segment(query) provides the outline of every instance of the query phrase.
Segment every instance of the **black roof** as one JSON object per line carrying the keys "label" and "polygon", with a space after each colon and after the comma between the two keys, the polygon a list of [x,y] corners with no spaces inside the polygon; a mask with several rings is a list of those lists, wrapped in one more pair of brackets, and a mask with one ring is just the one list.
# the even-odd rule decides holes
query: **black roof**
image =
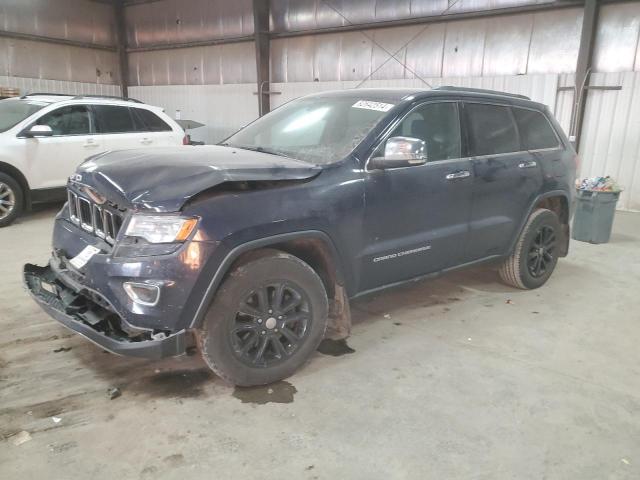
{"label": "black roof", "polygon": [[414,88],[362,88],[320,92],[310,96],[325,97],[337,97],[358,98],[373,101],[396,103],[415,98],[426,98],[436,96],[449,96],[452,94],[458,97],[482,98],[486,99],[501,100],[513,105],[532,106],[538,108],[544,108],[543,104],[533,101],[527,96],[492,90],[473,88],[450,86],[440,86],[432,89]]}
{"label": "black roof", "polygon": [[494,95],[517,98],[527,100],[532,100],[528,97],[523,95],[504,92],[494,90],[474,88],[461,87],[453,86],[441,86],[434,88],[434,90],[443,91],[448,91],[470,93],[474,93],[484,95]]}

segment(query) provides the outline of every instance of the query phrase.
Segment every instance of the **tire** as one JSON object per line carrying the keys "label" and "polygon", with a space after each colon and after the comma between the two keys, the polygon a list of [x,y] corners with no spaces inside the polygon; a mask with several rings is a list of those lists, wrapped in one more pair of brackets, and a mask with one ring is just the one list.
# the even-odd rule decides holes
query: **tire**
{"label": "tire", "polygon": [[328,301],[324,286],[319,276],[311,267],[296,257],[276,250],[262,250],[259,255],[251,255],[247,262],[235,268],[222,283],[207,313],[201,329],[196,335],[203,359],[214,372],[229,383],[239,386],[265,385],[284,379],[291,375],[306,362],[317,348],[324,336],[328,320]]}
{"label": "tire", "polygon": [[0,228],[10,225],[22,212],[24,208],[24,194],[23,190],[17,181],[12,177],[4,173],[0,173]]}
{"label": "tire", "polygon": [[562,233],[560,222],[556,214],[548,209],[537,209],[529,217],[512,253],[505,261],[499,270],[499,275],[506,284],[521,289],[534,289],[543,285],[551,275],[557,263],[560,247],[559,238]]}

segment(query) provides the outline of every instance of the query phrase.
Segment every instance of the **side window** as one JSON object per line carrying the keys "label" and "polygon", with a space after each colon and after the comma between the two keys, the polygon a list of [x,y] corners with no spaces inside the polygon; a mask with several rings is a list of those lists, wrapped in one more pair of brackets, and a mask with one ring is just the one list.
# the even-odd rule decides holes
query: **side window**
{"label": "side window", "polygon": [[465,108],[468,131],[470,155],[478,156],[514,152],[521,150],[517,129],[511,113],[509,107],[475,103],[466,103]]}
{"label": "side window", "polygon": [[434,161],[461,158],[461,144],[460,127],[457,104],[453,102],[443,102],[439,103],[429,103],[418,107],[406,116],[390,136],[403,136],[417,138],[425,141],[427,152],[428,161]]}
{"label": "side window", "polygon": [[128,107],[105,105],[94,105],[93,109],[97,118],[98,130],[101,133],[117,133],[134,132],[136,131],[133,119]]}
{"label": "side window", "polygon": [[90,115],[86,106],[82,105],[72,105],[59,108],[40,117],[36,122],[37,125],[46,125],[51,127],[54,136],[76,135],[91,134],[91,126]]}
{"label": "side window", "polygon": [[156,114],[148,110],[139,108],[132,108],[131,111],[137,118],[137,123],[141,128],[138,129],[140,130],[152,132],[171,131],[172,130],[170,126]]}
{"label": "side window", "polygon": [[512,108],[520,133],[522,145],[524,149],[531,150],[549,148],[554,148],[559,146],[559,141],[549,122],[543,114],[537,111],[519,108]]}

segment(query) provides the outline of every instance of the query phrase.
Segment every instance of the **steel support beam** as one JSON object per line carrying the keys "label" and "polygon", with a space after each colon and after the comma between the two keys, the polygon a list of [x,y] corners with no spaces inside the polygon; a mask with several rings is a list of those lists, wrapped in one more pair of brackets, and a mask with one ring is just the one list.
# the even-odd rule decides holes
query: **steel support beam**
{"label": "steel support beam", "polygon": [[270,45],[269,24],[270,0],[253,0],[254,34],[257,75],[257,88],[259,115],[262,116],[270,111],[270,93],[269,89],[270,73]]}
{"label": "steel support beam", "polygon": [[97,44],[86,42],[49,37],[42,36],[38,35],[15,32],[0,30],[0,37],[14,39],[33,41],[55,44],[92,49],[111,51],[115,51],[116,47],[108,45]]}
{"label": "steel support beam", "polygon": [[528,5],[516,7],[507,7],[487,10],[483,10],[455,13],[447,13],[443,15],[433,15],[365,23],[361,23],[339,26],[296,31],[275,31],[271,32],[271,38],[284,38],[308,35],[365,30],[384,28],[447,22],[466,19],[493,17],[523,13],[533,13],[537,12],[579,7],[584,5],[584,0],[565,0],[548,3],[544,3]]}
{"label": "steel support beam", "polygon": [[129,53],[167,50],[198,47],[220,45],[254,41],[254,36],[247,36],[231,37],[216,39],[205,40],[188,42],[171,44],[159,44],[140,47],[130,47],[126,49]]}
{"label": "steel support beam", "polygon": [[120,83],[122,96],[128,99],[128,88],[129,68],[126,44],[127,45],[125,22],[125,6],[123,0],[116,0],[114,3],[114,10],[116,26],[117,51],[119,59]]}
{"label": "steel support beam", "polygon": [[598,0],[585,0],[581,35],[577,63],[575,81],[574,118],[574,122],[572,130],[569,134],[575,137],[575,147],[577,151],[579,150],[584,118],[584,113],[588,91],[588,85],[592,62],[595,39],[598,22],[599,9]]}

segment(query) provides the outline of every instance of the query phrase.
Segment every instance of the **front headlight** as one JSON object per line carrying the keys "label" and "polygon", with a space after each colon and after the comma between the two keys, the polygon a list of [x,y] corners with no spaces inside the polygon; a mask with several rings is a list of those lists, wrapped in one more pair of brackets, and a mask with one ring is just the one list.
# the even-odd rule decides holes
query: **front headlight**
{"label": "front headlight", "polygon": [[141,238],[152,244],[184,242],[191,235],[197,224],[197,218],[185,217],[174,215],[134,215],[129,222],[125,232],[125,236]]}

